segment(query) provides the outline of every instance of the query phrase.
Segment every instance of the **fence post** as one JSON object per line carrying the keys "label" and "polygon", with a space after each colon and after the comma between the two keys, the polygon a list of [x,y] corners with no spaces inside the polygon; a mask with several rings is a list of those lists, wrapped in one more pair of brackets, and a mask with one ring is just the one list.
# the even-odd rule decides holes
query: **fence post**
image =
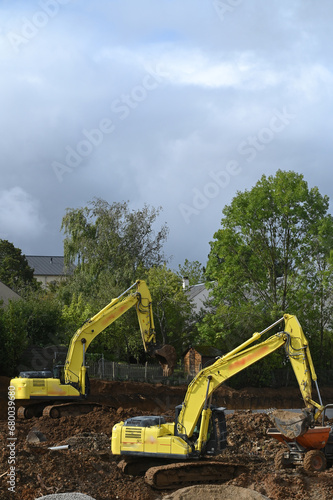
{"label": "fence post", "polygon": [[104,354],[102,354],[102,377],[104,380],[105,376],[105,371],[104,358]]}

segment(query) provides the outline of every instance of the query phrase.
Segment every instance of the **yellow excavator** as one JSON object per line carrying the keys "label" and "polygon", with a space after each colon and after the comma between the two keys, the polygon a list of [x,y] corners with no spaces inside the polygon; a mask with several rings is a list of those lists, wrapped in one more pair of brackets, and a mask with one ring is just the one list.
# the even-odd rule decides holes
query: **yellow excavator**
{"label": "yellow excavator", "polygon": [[73,336],[70,343],[64,367],[56,367],[55,373],[46,370],[42,371],[21,372],[19,376],[11,380],[10,385],[14,388],[16,400],[24,400],[24,404],[18,409],[18,416],[22,418],[30,418],[43,415],[57,418],[63,413],[80,412],[85,413],[91,410],[94,405],[85,401],[89,394],[89,381],[86,366],[86,352],[93,339],[132,307],[135,305],[144,348],[146,353],[158,359],[163,368],[164,376],[170,376],[173,372],[177,356],[174,348],[169,345],[157,346],[152,309],[152,299],[146,283],[142,280],[137,280],[132,286],[111,302],[95,315],[84,323]]}
{"label": "yellow excavator", "polygon": [[[121,465],[124,472],[135,473],[138,466],[145,472],[146,482],[155,488],[171,488],[188,484],[227,479],[231,479],[242,472],[242,466],[222,463],[216,460],[206,458],[220,454],[226,446],[227,435],[224,408],[212,407],[212,397],[215,390],[224,382],[234,375],[260,360],[283,346],[294,370],[306,409],[297,413],[289,412],[282,414],[277,410],[272,413],[277,429],[293,438],[305,434],[308,428],[318,420],[324,410],[317,382],[317,378],[311,356],[308,342],[296,317],[286,313],[282,318],[261,332],[254,333],[251,338],[198,373],[189,385],[183,403],[176,408],[175,422],[166,422],[162,416],[150,416],[133,417],[116,424],[112,431],[111,445],[112,453],[123,458]],[[283,321],[284,325],[283,331],[278,332],[263,342],[248,346],[260,339],[262,335]],[[312,384],[316,386],[319,403],[312,399]]]}

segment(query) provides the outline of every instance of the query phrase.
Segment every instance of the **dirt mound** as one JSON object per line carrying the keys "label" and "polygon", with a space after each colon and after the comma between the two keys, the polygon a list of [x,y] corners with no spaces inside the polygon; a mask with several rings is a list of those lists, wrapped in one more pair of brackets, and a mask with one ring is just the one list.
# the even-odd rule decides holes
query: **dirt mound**
{"label": "dirt mound", "polygon": [[95,379],[91,381],[91,393],[89,399],[115,408],[123,407],[124,408],[129,408],[133,407],[154,413],[172,409],[183,401],[186,390],[186,386],[172,387],[166,385],[160,384],[153,385],[148,383],[131,382],[103,381]]}
{"label": "dirt mound", "polygon": [[[89,495],[98,500],[153,500],[162,499],[161,495],[171,495],[169,491],[156,492],[147,485],[142,477],[125,476],[117,466],[117,458],[111,455],[110,440],[112,427],[114,423],[132,416],[145,413],[134,408],[113,410],[105,407],[79,417],[65,417],[55,420],[44,417],[27,421],[17,421],[16,464],[16,498],[23,500],[33,500],[43,495],[75,491]],[[321,500],[332,500],[333,469],[320,473],[308,474],[301,468],[276,472],[273,463],[276,452],[280,446],[277,441],[267,437],[266,430],[271,424],[267,414],[239,411],[227,416],[228,438],[228,447],[219,458],[223,463],[239,463],[247,466],[247,472],[225,484],[252,490],[273,500],[292,498],[299,500],[307,500],[312,497]],[[2,445],[0,452],[0,459],[3,466],[1,470],[0,487],[2,492],[1,499],[10,500],[14,497],[7,489],[6,465],[8,458],[8,451],[6,438],[8,433],[6,422],[2,421],[0,425]],[[29,432],[34,429],[46,435],[47,441],[36,445],[28,444],[26,438]],[[205,494],[200,493],[200,498],[220,498],[215,495],[211,485],[207,485]],[[50,451],[48,447],[66,444],[71,446],[69,450]],[[239,495],[230,498],[243,498]],[[182,497],[173,496],[174,500]]]}
{"label": "dirt mound", "polygon": [[199,486],[193,486],[181,489],[170,495],[163,498],[163,500],[202,500],[203,498],[206,500],[215,500],[219,499],[228,500],[262,500],[268,498],[255,491],[240,487],[224,485],[201,485]]}
{"label": "dirt mound", "polygon": [[[57,420],[45,417],[16,421],[15,462],[15,498],[22,500],[33,500],[44,495],[74,491],[89,495],[97,500],[158,500],[170,495],[170,491],[156,492],[145,483],[142,477],[126,476],[117,466],[118,457],[112,456],[110,442],[113,425],[117,422],[136,415],[163,414],[169,419],[174,417],[174,406],[182,401],[186,388],[124,382],[92,381],[92,394],[103,404],[87,415],[63,417]],[[308,474],[300,467],[277,472],[273,464],[276,453],[281,446],[277,441],[268,437],[265,432],[272,424],[267,414],[248,411],[237,411],[227,415],[228,441],[227,449],[217,458],[225,463],[239,463],[247,466],[247,472],[225,484],[229,486],[245,488],[274,500],[283,500],[287,498],[306,500],[313,498],[320,500],[332,500],[333,482],[333,469],[318,473]],[[9,454],[8,442],[9,432],[6,419],[0,422],[0,458],[2,465],[0,472],[1,500],[12,500],[14,494],[8,490]],[[224,387],[217,391],[217,403],[229,407],[222,401],[236,402],[239,395],[240,404],[258,397],[261,390],[253,389],[238,391]],[[42,432],[48,441],[30,445],[26,439],[31,430]],[[49,447],[67,444],[71,447],[66,450],[50,451]],[[205,493],[200,493],[200,499],[214,493],[207,484]],[[8,379],[0,381],[6,398]],[[278,398],[278,392],[265,392]],[[283,401],[285,390],[279,393]],[[268,407],[277,405],[271,400]],[[112,399],[114,405],[108,405]]]}
{"label": "dirt mound", "polygon": [[[148,383],[109,381],[104,381],[93,378],[90,382],[91,389],[90,400],[116,409],[120,407],[125,408],[134,408],[155,413],[175,410],[175,406],[182,403],[187,389],[187,385],[179,386],[170,386],[162,384],[153,385]],[[299,389],[295,388],[272,389],[268,388],[251,388],[236,390],[224,385],[215,391],[213,398],[213,404],[231,409],[245,409],[288,408],[301,408],[303,404]],[[10,379],[6,377],[0,377],[0,419],[7,417],[7,396]],[[333,401],[333,388],[323,388],[322,393],[323,400],[327,402]]]}
{"label": "dirt mound", "polygon": [[[124,475],[118,468],[115,458],[111,454],[110,437],[114,423],[141,412],[135,409],[126,410],[121,409],[117,411],[108,409],[99,408],[87,415],[76,417],[63,417],[58,420],[43,417],[39,419],[35,418],[25,421],[16,420],[17,440],[15,444],[16,472],[16,498],[23,500],[33,500],[38,497],[48,494],[75,491],[87,494],[98,500],[126,499],[131,498],[139,500],[151,500],[155,497],[151,490],[144,482],[143,478],[135,478]],[[1,438],[0,460],[3,465],[1,473],[6,473],[0,478],[1,500],[8,500],[13,498],[13,494],[7,490],[6,464],[8,464],[8,451],[6,439],[8,435],[7,422],[0,422]],[[38,430],[46,436],[47,442],[36,445],[29,445],[26,440],[29,430]],[[48,447],[68,444],[72,447],[68,450],[50,451]]]}
{"label": "dirt mound", "polygon": [[[121,406],[124,408],[135,407],[145,410],[149,409],[153,412],[158,409],[164,411],[171,410],[183,401],[187,389],[187,385],[177,386],[170,386],[162,384],[153,385],[148,383],[108,381],[102,381],[94,378],[91,382],[91,399],[117,408]],[[298,387],[291,387],[279,389],[265,388],[249,388],[238,390],[223,385],[214,392],[213,403],[219,406],[224,406],[230,409],[257,409],[278,408],[282,409],[291,408],[302,408],[304,404]],[[333,388],[322,388],[322,397],[324,401],[329,402],[333,401]]]}

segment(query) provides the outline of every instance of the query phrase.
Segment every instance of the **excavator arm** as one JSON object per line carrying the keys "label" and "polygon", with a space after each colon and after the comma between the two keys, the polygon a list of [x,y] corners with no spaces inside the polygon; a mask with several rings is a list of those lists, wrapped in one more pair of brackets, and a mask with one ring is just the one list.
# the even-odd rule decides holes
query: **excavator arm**
{"label": "excavator arm", "polygon": [[[284,346],[295,373],[306,408],[305,412],[284,420],[277,414],[278,425],[295,437],[305,432],[310,424],[319,417],[323,409],[314,368],[307,340],[296,317],[285,313],[283,317],[261,332],[254,333],[251,338],[227,354],[216,360],[212,365],[201,370],[189,385],[182,405],[176,408],[176,418],[173,424],[146,425],[139,416],[115,425],[112,432],[112,451],[115,455],[149,456],[177,459],[197,458],[207,453],[216,455],[226,444],[224,416],[223,409],[212,407],[212,397],[215,390],[224,382],[236,374]],[[268,331],[284,321],[284,329],[262,342],[252,345]],[[313,381],[317,388],[320,403],[316,403],[312,398],[312,385]],[[162,417],[151,417],[154,419]]]}
{"label": "excavator arm", "polygon": [[85,354],[90,344],[94,339],[98,335],[132,307],[135,305],[140,328],[143,344],[145,351],[153,355],[156,348],[156,340],[153,317],[151,296],[148,288],[145,282],[138,280],[129,288],[118,297],[113,300],[93,317],[85,322],[83,326],[75,333],[71,340],[66,359],[64,369],[64,373],[65,383],[81,387],[81,393],[85,395],[85,373],[86,371]]}
{"label": "excavator arm", "polygon": [[[209,408],[212,396],[215,390],[223,383],[236,374],[255,363],[284,345],[285,341],[282,334],[278,334],[259,344],[248,348],[233,354],[228,354],[222,357],[209,367],[203,369],[190,383],[185,396],[181,412],[178,417],[177,429],[179,434],[184,434],[188,437],[191,437],[203,410]],[[257,333],[252,337],[253,341],[257,338]]]}
{"label": "excavator arm", "polygon": [[144,349],[148,354],[157,358],[162,366],[166,376],[172,374],[176,358],[175,349],[171,346],[165,345],[160,347],[156,344],[156,340],[153,317],[151,296],[145,281],[138,280],[118,297],[113,300],[93,317],[85,322],[83,326],[77,330],[70,342],[64,367],[63,377],[59,377],[47,371],[37,372],[24,372],[10,381],[15,390],[16,399],[29,400],[33,399],[44,400],[69,400],[85,398],[88,394],[86,371],[86,352],[91,342],[104,330],[132,307],[135,306],[138,318]]}
{"label": "excavator arm", "polygon": [[[300,390],[306,407],[315,412],[315,419],[317,420],[321,414],[324,408],[322,402],[317,382],[317,377],[313,363],[308,342],[305,336],[296,316],[286,314],[284,315],[285,325],[284,329],[286,336],[285,350],[291,364],[299,385]],[[312,398],[312,382],[315,386],[318,394],[319,403],[316,403]]]}
{"label": "excavator arm", "polygon": [[[272,353],[281,347],[285,345],[286,353],[290,361],[299,385],[306,408],[311,412],[315,413],[314,419],[318,419],[323,409],[318,388],[319,404],[312,400],[312,381],[316,383],[317,379],[310,352],[308,342],[296,317],[286,313],[282,318],[261,332],[254,333],[251,338],[224,356],[218,359],[215,363],[199,372],[189,385],[181,410],[178,417],[177,430],[178,435],[185,435],[188,439],[192,436],[200,417],[205,420],[210,418],[209,409],[213,392],[224,382],[236,374]],[[284,330],[270,337],[261,343],[248,347],[252,343],[260,339],[262,335],[284,320]],[[202,449],[203,436],[198,441],[198,451]],[[205,427],[204,420],[200,426]]]}

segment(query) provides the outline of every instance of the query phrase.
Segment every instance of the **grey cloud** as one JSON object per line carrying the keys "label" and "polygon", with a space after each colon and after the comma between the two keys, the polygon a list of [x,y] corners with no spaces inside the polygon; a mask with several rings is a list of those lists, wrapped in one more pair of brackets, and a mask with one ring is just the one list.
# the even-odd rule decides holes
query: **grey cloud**
{"label": "grey cloud", "polygon": [[[167,248],[176,263],[188,259],[205,261],[214,232],[218,229],[223,206],[231,201],[237,190],[252,187],[263,173],[272,174],[280,167],[302,172],[311,185],[318,185],[323,194],[333,195],[330,180],[332,101],[332,74],[329,21],[333,5],[326,0],[314,7],[313,1],[269,2],[263,0],[241,2],[221,20],[212,2],[203,3],[199,0],[126,2],[64,2],[57,15],[53,17],[18,51],[13,50],[7,35],[9,29],[22,33],[22,17],[30,20],[41,7],[41,2],[3,2],[0,11],[3,20],[0,33],[0,106],[0,143],[2,154],[1,207],[12,207],[13,218],[0,220],[0,230],[26,253],[45,254],[62,253],[61,219],[67,207],[83,206],[96,195],[110,202],[129,199],[134,209],[146,203],[164,207],[161,219],[170,225],[170,234]],[[224,172],[229,161],[238,161],[241,172],[230,178],[229,183],[214,186],[210,172]],[[296,116],[280,133],[270,130],[275,109]],[[197,210],[187,225],[179,210],[181,202]],[[54,171],[54,161],[67,167],[60,182]],[[201,201],[196,209],[193,199],[199,192],[208,199]],[[253,154],[241,154],[245,146],[254,148]],[[112,122],[113,128],[107,128],[105,120]],[[28,230],[21,230],[22,220]]]}

